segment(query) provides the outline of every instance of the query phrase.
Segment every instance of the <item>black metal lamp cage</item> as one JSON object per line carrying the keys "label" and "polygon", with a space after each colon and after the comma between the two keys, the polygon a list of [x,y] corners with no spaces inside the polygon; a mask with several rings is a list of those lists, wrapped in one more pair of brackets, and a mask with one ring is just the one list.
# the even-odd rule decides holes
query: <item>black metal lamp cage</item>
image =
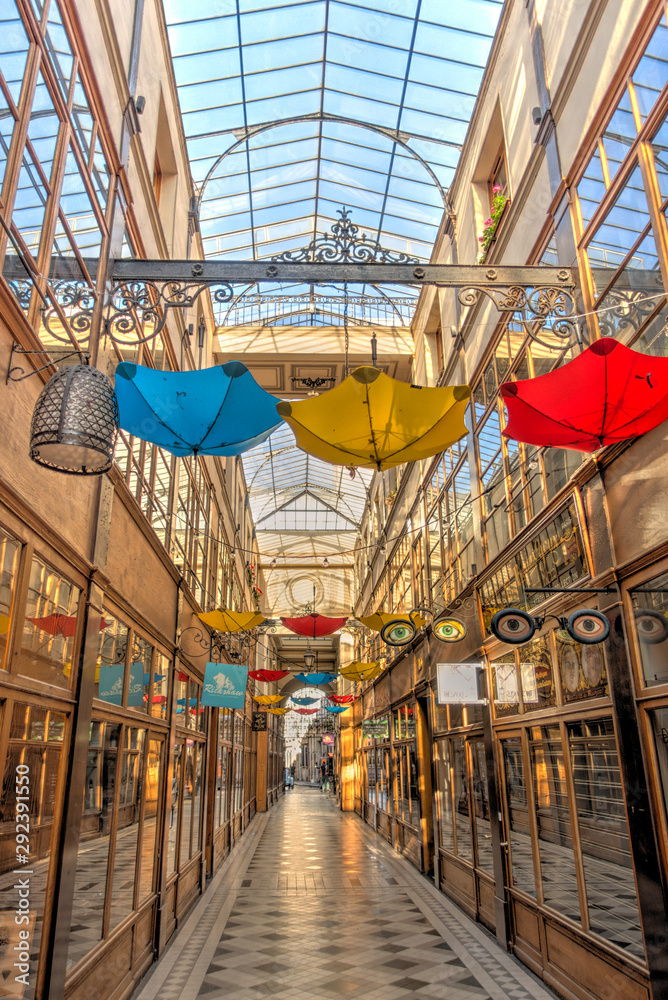
{"label": "black metal lamp cage", "polygon": [[35,462],[45,467],[69,474],[82,475],[100,475],[111,468],[118,429],[119,418],[116,397],[110,381],[100,370],[86,365],[69,365],[59,370],[44,387],[34,408],[31,425],[30,456]]}

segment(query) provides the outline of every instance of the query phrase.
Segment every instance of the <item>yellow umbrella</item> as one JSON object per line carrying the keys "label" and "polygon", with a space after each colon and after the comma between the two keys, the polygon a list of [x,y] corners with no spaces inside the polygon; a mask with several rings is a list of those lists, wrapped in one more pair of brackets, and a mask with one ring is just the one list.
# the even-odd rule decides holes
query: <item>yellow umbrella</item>
{"label": "yellow umbrella", "polygon": [[379,662],[365,663],[358,661],[354,661],[346,666],[340,668],[339,672],[345,679],[355,681],[361,681],[370,680],[378,676],[382,671]]}
{"label": "yellow umbrella", "polygon": [[429,457],[441,452],[468,433],[463,420],[471,393],[470,386],[452,386],[433,388],[415,387],[391,378],[374,367],[359,367],[338,386],[323,394],[299,401],[277,403],[277,410],[293,430],[299,447],[306,452],[334,465],[370,467],[382,470],[407,462]]}
{"label": "yellow umbrella", "polygon": [[408,626],[412,624],[417,628],[423,628],[427,621],[418,614],[413,614],[412,619],[405,614],[399,613],[386,613],[378,612],[370,616],[357,618],[361,623],[374,631],[381,632],[386,625],[391,622],[404,623]]}
{"label": "yellow umbrella", "polygon": [[260,704],[265,705],[274,705],[283,700],[285,696],[280,694],[266,695],[252,695],[253,699]]}
{"label": "yellow umbrella", "polygon": [[224,608],[220,608],[215,611],[198,614],[199,619],[217,631],[231,633],[250,630],[265,621],[265,617],[258,612],[236,612]]}
{"label": "yellow umbrella", "polygon": [[293,710],[289,708],[279,707],[270,707],[267,712],[277,715],[284,715]]}

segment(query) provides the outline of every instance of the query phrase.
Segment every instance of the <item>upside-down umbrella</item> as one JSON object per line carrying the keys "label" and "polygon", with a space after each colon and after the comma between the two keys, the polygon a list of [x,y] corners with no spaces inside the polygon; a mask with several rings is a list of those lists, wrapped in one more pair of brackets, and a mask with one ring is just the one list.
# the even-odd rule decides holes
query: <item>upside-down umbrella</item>
{"label": "upside-down umbrella", "polygon": [[282,624],[291,631],[299,635],[311,638],[321,637],[332,634],[346,623],[348,617],[338,618],[332,618],[316,613],[310,613],[303,616],[289,618],[281,617]]}
{"label": "upside-down umbrella", "polygon": [[302,684],[316,686],[330,683],[336,678],[336,674],[329,672],[314,672],[312,673],[297,673],[296,677]]}
{"label": "upside-down umbrella", "polygon": [[292,710],[297,714],[304,715],[310,715],[315,714],[318,710],[317,708],[313,709],[314,708],[296,708]]}
{"label": "upside-down umbrella", "polygon": [[529,379],[501,384],[500,391],[508,410],[508,422],[503,435],[525,443],[591,452],[605,446],[644,434],[668,418],[668,358],[648,356],[634,351],[612,338],[605,338],[597,341],[572,360],[551,372]]}
{"label": "upside-down umbrella", "polygon": [[320,395],[296,402],[281,401],[276,410],[288,423],[295,434],[297,445],[306,452],[334,465],[370,467],[380,471],[406,462],[434,456],[467,434],[463,419],[471,393],[469,386],[424,388],[400,382],[372,367],[359,367],[339,385]]}
{"label": "upside-down umbrella", "polygon": [[346,695],[331,695],[327,696],[329,700],[339,705],[344,705],[349,704],[357,700],[358,696],[350,694]]}
{"label": "upside-down umbrella", "polygon": [[307,706],[315,703],[320,699],[313,697],[298,697],[292,696],[291,698],[292,702],[301,706]]}
{"label": "upside-down umbrella", "polygon": [[279,715],[284,715],[293,710],[293,709],[285,707],[269,707],[267,711],[272,714]]}
{"label": "upside-down umbrella", "polygon": [[355,681],[363,681],[372,679],[379,675],[383,670],[378,662],[365,663],[358,661],[354,661],[346,666],[340,668],[339,672],[345,679]]}
{"label": "upside-down umbrella", "polygon": [[178,456],[198,454],[239,455],[265,440],[283,422],[276,409],[276,399],[260,387],[244,364],[237,360],[203,370],[175,372],[157,370],[126,362],[120,363],[116,368],[115,391],[118,402],[120,427],[129,433],[158,445]]}
{"label": "upside-down umbrella", "polygon": [[252,695],[253,699],[260,704],[265,705],[274,705],[283,700],[285,696],[280,694],[266,695]]}
{"label": "upside-down umbrella", "polygon": [[248,676],[251,679],[267,683],[274,682],[283,678],[288,675],[290,671],[286,670],[269,670],[262,669],[249,671]]}
{"label": "upside-down umbrella", "polygon": [[324,705],[327,712],[338,714],[345,712],[349,710],[350,706],[344,705],[332,705],[334,706]]}
{"label": "upside-down umbrella", "polygon": [[423,628],[427,621],[418,614],[413,613],[411,618],[407,614],[399,613],[390,613],[376,612],[370,616],[357,618],[359,622],[374,631],[381,632],[384,627],[391,622],[404,622],[408,625],[412,625],[416,628]]}
{"label": "upside-down umbrella", "polygon": [[242,631],[249,631],[266,620],[264,616],[258,612],[237,612],[222,608],[216,610],[198,614],[200,620],[218,632],[231,633]]}
{"label": "upside-down umbrella", "polygon": [[[77,616],[75,615],[56,614],[54,613],[44,617],[29,617],[26,619],[41,630],[46,632],[51,635],[60,635],[64,637],[71,637],[75,635]],[[100,623],[100,630],[105,630],[109,625],[103,618]]]}

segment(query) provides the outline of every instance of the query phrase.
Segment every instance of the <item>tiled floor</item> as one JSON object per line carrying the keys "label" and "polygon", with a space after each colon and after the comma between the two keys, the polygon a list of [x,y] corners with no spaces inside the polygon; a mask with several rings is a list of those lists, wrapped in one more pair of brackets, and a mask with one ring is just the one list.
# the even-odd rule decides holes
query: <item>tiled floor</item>
{"label": "tiled floor", "polygon": [[281,1000],[334,1000],[341,997],[380,1000],[420,997],[436,1000],[555,1000],[552,994],[409,865],[371,834],[356,816],[340,813],[332,797],[308,786],[300,786],[254,823],[133,1000],[228,1000],[260,1000],[271,997]]}

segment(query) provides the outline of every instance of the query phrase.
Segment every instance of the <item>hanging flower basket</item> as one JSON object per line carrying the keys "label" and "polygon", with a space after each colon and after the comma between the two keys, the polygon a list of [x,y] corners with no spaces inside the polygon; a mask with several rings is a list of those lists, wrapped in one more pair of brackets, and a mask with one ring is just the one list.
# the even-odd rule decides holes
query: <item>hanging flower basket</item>
{"label": "hanging flower basket", "polygon": [[492,190],[494,195],[490,217],[485,220],[484,226],[482,234],[479,238],[480,250],[477,262],[482,265],[485,261],[491,245],[494,241],[497,228],[504,213],[509,200],[508,196],[502,193],[501,185],[495,185]]}

